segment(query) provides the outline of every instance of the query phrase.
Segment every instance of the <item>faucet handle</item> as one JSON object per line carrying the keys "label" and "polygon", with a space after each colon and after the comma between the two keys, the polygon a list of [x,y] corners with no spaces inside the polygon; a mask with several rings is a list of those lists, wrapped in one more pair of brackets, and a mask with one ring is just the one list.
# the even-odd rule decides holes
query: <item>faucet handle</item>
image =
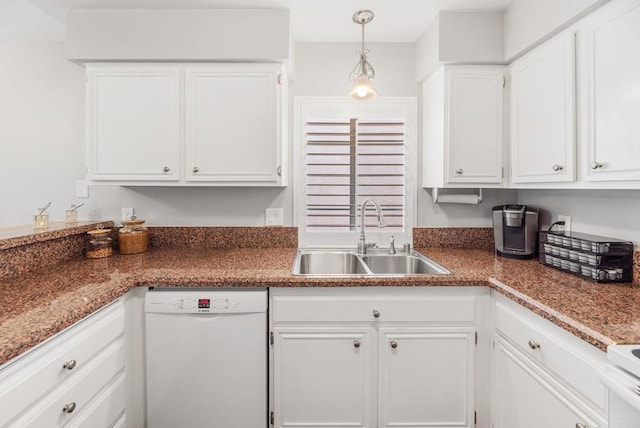
{"label": "faucet handle", "polygon": [[388,254],[396,254],[396,251],[394,242],[394,235],[391,235],[389,246]]}

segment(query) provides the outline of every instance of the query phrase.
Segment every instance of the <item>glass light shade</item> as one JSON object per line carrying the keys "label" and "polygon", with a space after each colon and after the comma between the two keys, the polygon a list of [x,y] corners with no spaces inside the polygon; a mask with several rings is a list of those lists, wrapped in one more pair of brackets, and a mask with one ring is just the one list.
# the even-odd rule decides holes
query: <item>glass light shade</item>
{"label": "glass light shade", "polygon": [[372,81],[365,75],[360,75],[355,81],[353,86],[349,94],[349,98],[353,100],[369,100],[375,98],[377,95],[373,87]]}

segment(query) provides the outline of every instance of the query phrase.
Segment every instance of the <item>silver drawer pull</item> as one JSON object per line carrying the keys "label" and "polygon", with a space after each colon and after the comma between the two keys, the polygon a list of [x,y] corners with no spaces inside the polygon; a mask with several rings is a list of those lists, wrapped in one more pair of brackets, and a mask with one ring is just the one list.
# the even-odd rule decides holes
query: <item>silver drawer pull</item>
{"label": "silver drawer pull", "polygon": [[540,344],[538,342],[531,340],[529,340],[528,344],[531,349],[534,350],[538,349],[540,348]]}
{"label": "silver drawer pull", "polygon": [[354,340],[353,345],[355,348],[359,348],[361,345],[360,341],[358,340]]}
{"label": "silver drawer pull", "polygon": [[63,407],[62,411],[69,414],[73,412],[74,411],[76,407],[76,403],[74,402],[72,402],[67,404]]}
{"label": "silver drawer pull", "polygon": [[68,361],[63,364],[63,368],[69,370],[73,370],[76,366],[77,363],[76,360],[71,360],[69,361]]}
{"label": "silver drawer pull", "polygon": [[163,172],[165,172],[165,173],[170,171],[170,168],[166,166],[163,168]]}
{"label": "silver drawer pull", "polygon": [[462,175],[464,171],[462,171],[464,170],[460,168],[455,170],[456,174],[461,175]]}
{"label": "silver drawer pull", "polygon": [[397,342],[393,341],[391,341],[390,344],[391,348],[396,349],[398,346]]}
{"label": "silver drawer pull", "polygon": [[373,314],[374,318],[379,318],[380,316],[380,312],[377,310],[373,310]]}
{"label": "silver drawer pull", "polygon": [[552,168],[553,170],[553,171],[557,172],[558,171],[563,170],[563,166],[556,164],[554,164]]}
{"label": "silver drawer pull", "polygon": [[192,171],[194,172],[192,173],[197,173],[199,172],[199,168],[197,167],[193,167]]}
{"label": "silver drawer pull", "polygon": [[603,167],[603,163],[597,162],[592,162],[590,166],[590,168],[595,170]]}
{"label": "silver drawer pull", "polygon": [[576,423],[575,428],[587,428],[589,427],[585,424],[581,423]]}

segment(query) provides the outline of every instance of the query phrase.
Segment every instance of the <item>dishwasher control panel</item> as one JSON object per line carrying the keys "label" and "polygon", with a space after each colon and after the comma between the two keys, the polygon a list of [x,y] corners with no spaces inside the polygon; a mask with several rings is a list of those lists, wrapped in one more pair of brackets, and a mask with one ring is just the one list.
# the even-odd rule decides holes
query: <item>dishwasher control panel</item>
{"label": "dishwasher control panel", "polygon": [[163,289],[150,289],[147,293],[145,300],[145,312],[150,313],[199,313],[203,314],[212,313],[246,313],[265,312],[267,305],[267,295],[266,290],[239,291],[213,290],[187,290]]}

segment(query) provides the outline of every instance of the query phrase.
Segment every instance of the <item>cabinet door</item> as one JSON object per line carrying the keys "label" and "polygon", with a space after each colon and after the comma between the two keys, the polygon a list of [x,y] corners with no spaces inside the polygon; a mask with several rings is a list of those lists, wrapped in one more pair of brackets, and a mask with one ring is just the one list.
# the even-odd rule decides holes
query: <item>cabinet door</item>
{"label": "cabinet door", "polygon": [[185,70],[185,82],[186,180],[228,183],[238,182],[244,184],[250,182],[278,184],[281,172],[280,121],[279,107],[280,103],[279,70],[276,65],[252,66],[246,67],[236,66],[190,67]]}
{"label": "cabinet door", "polygon": [[445,97],[447,116],[445,130],[445,175],[448,183],[501,183],[503,179],[503,90],[504,68],[497,67],[473,66],[475,67],[451,67],[447,69],[446,80],[447,93]]}
{"label": "cabinet door", "polygon": [[511,180],[515,183],[565,182],[575,180],[575,51],[574,33],[566,33],[554,39],[515,62],[510,70],[511,82],[511,115],[510,119],[511,139]]}
{"label": "cabinet door", "polygon": [[559,383],[552,375],[533,363],[519,351],[508,343],[499,335],[495,335],[494,340],[492,401],[493,405],[492,420],[492,426],[496,428],[510,428],[573,427],[584,426],[590,428],[606,426],[606,422],[602,421],[589,410],[587,405],[581,402],[565,387]]}
{"label": "cabinet door", "polygon": [[585,107],[588,145],[588,156],[583,167],[585,179],[593,181],[628,180],[640,180],[640,57],[636,54],[640,35],[640,0],[626,0],[608,3],[591,16],[580,40],[584,42],[585,51],[586,83],[583,87],[586,103]]}
{"label": "cabinet door", "polygon": [[374,396],[372,381],[376,372],[372,372],[374,345],[371,330],[365,327],[343,328],[336,328],[306,327],[308,328],[275,328],[273,380],[275,427],[372,427],[372,411]]}
{"label": "cabinet door", "polygon": [[379,332],[379,397],[378,401],[379,427],[474,427],[474,384],[475,350],[474,332],[470,329],[458,328],[381,328]]}
{"label": "cabinet door", "polygon": [[94,180],[178,180],[180,164],[179,150],[180,146],[180,73],[178,67],[164,66],[117,65],[88,65],[87,110],[87,151],[89,172],[88,178]]}

